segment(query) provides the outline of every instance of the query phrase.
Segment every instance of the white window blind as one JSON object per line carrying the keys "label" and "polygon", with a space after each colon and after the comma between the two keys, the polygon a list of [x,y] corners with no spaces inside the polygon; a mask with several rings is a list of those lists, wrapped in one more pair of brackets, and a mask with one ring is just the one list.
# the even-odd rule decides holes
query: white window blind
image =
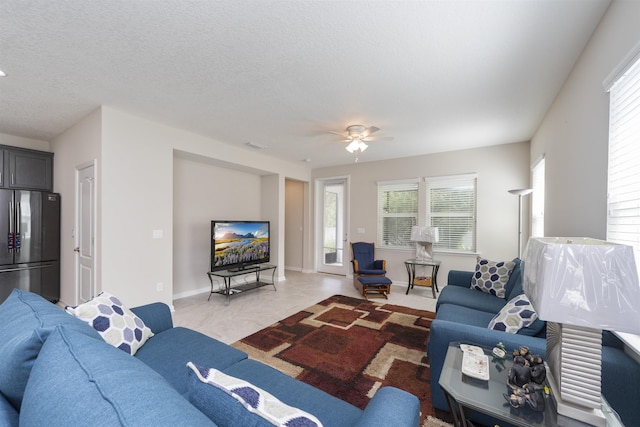
{"label": "white window blind", "polygon": [[378,183],[378,245],[382,247],[411,247],[415,244],[410,240],[412,226],[417,225],[418,211],[418,179],[409,181],[400,181],[384,182]]}
{"label": "white window blind", "polygon": [[607,239],[614,242],[630,245],[634,247],[636,258],[636,263],[640,268],[640,60],[636,59],[634,63],[614,82],[610,89],[610,104],[608,180],[607,233]]}
{"label": "white window blind", "polygon": [[544,237],[544,226],[545,176],[545,160],[544,156],[532,167],[532,181],[533,185],[532,200],[532,212],[531,235],[535,237]]}
{"label": "white window blind", "polygon": [[476,252],[476,189],[477,175],[462,175],[462,176],[426,178],[427,186],[427,202],[428,222],[430,226],[438,227],[439,235],[439,242],[433,244],[435,249],[458,252]]}

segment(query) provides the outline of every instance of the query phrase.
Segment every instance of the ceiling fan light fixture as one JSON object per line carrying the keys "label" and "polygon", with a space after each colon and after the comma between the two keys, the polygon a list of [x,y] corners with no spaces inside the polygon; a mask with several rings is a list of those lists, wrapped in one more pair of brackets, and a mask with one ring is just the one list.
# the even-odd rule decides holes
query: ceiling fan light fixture
{"label": "ceiling fan light fixture", "polygon": [[359,145],[357,140],[353,140],[350,144],[346,146],[346,150],[350,153],[353,153],[359,149]]}
{"label": "ceiling fan light fixture", "polygon": [[364,150],[368,148],[368,145],[362,141],[360,141],[359,144],[359,148],[361,152],[366,151]]}

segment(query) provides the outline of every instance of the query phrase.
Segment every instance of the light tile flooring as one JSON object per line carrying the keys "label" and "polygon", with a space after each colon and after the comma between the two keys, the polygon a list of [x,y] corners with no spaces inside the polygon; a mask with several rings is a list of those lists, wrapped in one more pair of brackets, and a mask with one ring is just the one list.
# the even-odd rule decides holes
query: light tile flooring
{"label": "light tile flooring", "polygon": [[[289,270],[285,272],[286,280],[276,283],[277,292],[270,286],[246,292],[232,296],[229,305],[225,306],[225,297],[214,293],[207,302],[209,294],[205,293],[175,300],[173,318],[175,326],[181,326],[196,330],[228,344],[232,343],[331,296],[336,294],[363,298],[354,286],[352,280],[341,276],[313,273],[304,273]],[[431,288],[415,287],[405,296],[406,286],[392,285],[389,299],[377,298],[371,300],[425,310],[434,311],[436,300],[433,298]]]}

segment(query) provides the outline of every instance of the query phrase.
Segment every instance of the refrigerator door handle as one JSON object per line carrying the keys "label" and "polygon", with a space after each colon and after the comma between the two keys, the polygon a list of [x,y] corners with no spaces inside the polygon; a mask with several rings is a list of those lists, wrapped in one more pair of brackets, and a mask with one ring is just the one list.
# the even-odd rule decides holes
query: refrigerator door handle
{"label": "refrigerator door handle", "polygon": [[20,253],[21,243],[21,219],[22,221],[21,214],[21,203],[19,202],[17,203],[16,216],[15,233],[14,242],[14,246],[16,253]]}
{"label": "refrigerator door handle", "polygon": [[48,268],[53,266],[55,264],[49,263],[45,264],[43,264],[34,266],[22,267],[9,268],[5,269],[0,269],[0,272],[4,273],[7,272],[12,272],[29,270],[40,269]]}
{"label": "refrigerator door handle", "polygon": [[13,241],[14,236],[13,232],[14,228],[14,218],[13,203],[9,202],[8,206],[9,210],[9,220],[8,227],[9,225],[8,234],[8,240],[7,245],[8,253],[13,253],[14,242]]}

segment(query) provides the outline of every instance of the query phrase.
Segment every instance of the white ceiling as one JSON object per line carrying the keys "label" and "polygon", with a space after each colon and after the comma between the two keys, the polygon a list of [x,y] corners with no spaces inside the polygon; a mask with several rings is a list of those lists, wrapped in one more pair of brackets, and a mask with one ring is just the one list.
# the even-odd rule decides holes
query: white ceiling
{"label": "white ceiling", "polygon": [[352,163],[357,156],[346,151],[340,138],[327,132],[340,131],[353,124],[381,127],[380,136],[393,136],[395,140],[371,142],[370,148],[358,157],[361,162],[529,140],[562,85],[611,0],[373,1],[267,0],[173,1],[4,0],[0,1],[0,67],[8,76],[0,79],[0,133],[50,141],[99,106],[105,105],[254,151],[244,144],[249,141],[268,146],[263,153],[296,162],[311,158],[310,167]]}

